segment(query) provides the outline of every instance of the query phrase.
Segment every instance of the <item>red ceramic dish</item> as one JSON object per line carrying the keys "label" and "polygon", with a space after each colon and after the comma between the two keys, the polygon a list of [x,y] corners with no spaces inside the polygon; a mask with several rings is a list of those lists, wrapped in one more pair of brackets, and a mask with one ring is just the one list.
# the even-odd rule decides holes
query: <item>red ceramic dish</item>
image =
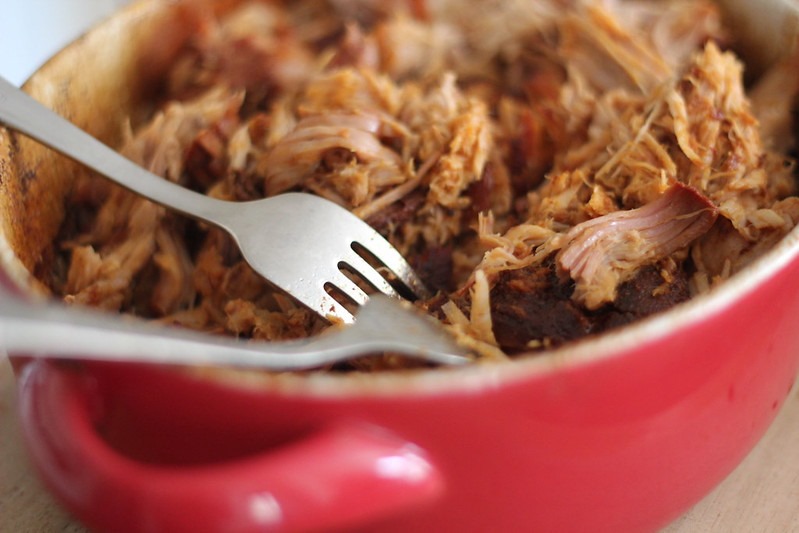
{"label": "red ceramic dish", "polygon": [[799,310],[797,244],[794,237],[754,271],[710,297],[616,335],[544,358],[502,367],[439,372],[412,377],[382,376],[370,380],[332,378],[272,380],[233,385],[189,378],[164,369],[125,365],[93,365],[75,369],[40,360],[20,368],[20,407],[26,441],[39,472],[65,505],[90,526],[103,531],[138,531],[146,523],[154,530],[241,531],[330,529],[357,526],[378,531],[647,531],[666,524],[698,499],[730,472],[762,435],[788,393],[799,363],[799,342],[791,319]]}
{"label": "red ceramic dish", "polygon": [[[58,499],[90,528],[100,531],[296,531],[319,530],[419,531],[648,531],[664,525],[699,499],[730,472],[760,438],[785,399],[799,367],[799,336],[792,320],[799,312],[799,234],[796,230],[762,260],[710,294],[624,330],[538,357],[507,364],[407,374],[340,376],[201,375],[152,366],[90,363],[66,364],[16,357],[23,435],[35,468]],[[52,61],[25,88],[107,142],[115,140],[110,118],[120,116],[146,96],[147,79],[157,75],[160,62],[192,29],[181,3],[151,1],[136,5]],[[46,150],[9,135],[0,139],[0,168],[5,169],[0,197],[2,263],[10,284],[27,291],[36,288],[29,273],[58,230],[58,208],[34,209],[30,206],[58,206],[60,177],[74,171]],[[53,90],[66,75],[80,71],[107,74],[73,81],[67,90]],[[154,35],[162,35],[157,53],[153,52]]]}

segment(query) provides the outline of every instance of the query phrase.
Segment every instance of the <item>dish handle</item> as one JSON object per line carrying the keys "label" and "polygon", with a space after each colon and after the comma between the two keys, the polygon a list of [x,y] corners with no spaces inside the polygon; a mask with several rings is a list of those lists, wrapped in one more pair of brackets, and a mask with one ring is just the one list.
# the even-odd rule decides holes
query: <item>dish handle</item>
{"label": "dish handle", "polygon": [[422,449],[381,429],[361,424],[341,424],[328,427],[286,446],[249,457],[216,464],[185,466],[158,466],[135,461],[110,448],[92,426],[92,393],[87,378],[80,373],[69,371],[45,360],[30,361],[18,375],[20,422],[32,462],[48,486],[75,515],[96,531],[218,531],[243,532],[327,530],[365,525],[432,502],[443,492],[442,477]]}

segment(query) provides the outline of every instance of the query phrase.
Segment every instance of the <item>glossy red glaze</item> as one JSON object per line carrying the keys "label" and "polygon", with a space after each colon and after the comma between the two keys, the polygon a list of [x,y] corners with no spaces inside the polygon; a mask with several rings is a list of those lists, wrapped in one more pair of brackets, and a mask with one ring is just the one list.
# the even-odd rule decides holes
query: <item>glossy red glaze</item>
{"label": "glossy red glaze", "polygon": [[[344,376],[201,377],[172,369],[138,365],[64,364],[16,357],[22,430],[33,464],[56,497],[80,519],[97,531],[117,532],[362,530],[388,532],[490,531],[629,532],[653,530],[676,517],[729,473],[760,438],[784,400],[799,368],[799,229],[795,231],[767,257],[714,292],[632,327],[555,352],[508,363],[398,375]],[[26,88],[102,139],[113,141],[121,123],[161,75],[172,54],[191,33],[191,2],[151,0],[137,3],[52,60]],[[0,281],[23,291],[31,290],[30,273],[56,236],[68,168],[47,150],[0,135],[0,216]],[[237,0],[216,0],[217,7],[234,5]]]}
{"label": "glossy red glaze", "polygon": [[272,530],[357,529],[376,531],[647,531],[663,525],[697,501],[734,468],[764,432],[789,391],[799,364],[799,338],[792,318],[799,314],[799,263],[786,242],[773,272],[760,270],[714,295],[615,335],[523,363],[405,376],[375,376],[373,382],[343,378],[272,380],[238,387],[154,367],[106,364],[66,367],[47,362],[29,362],[20,371],[20,409],[25,435],[34,463],[50,487],[86,524],[105,531],[263,531],[266,513]]}
{"label": "glossy red glaze", "polygon": [[[113,452],[98,436],[92,423],[97,405],[85,373],[65,371],[43,362],[31,364],[21,375],[22,412],[31,450],[55,489],[81,514],[91,508],[87,523],[103,531],[241,531],[296,530],[349,526],[436,499],[442,491],[442,480],[421,449],[378,428],[356,421],[336,421],[295,441],[246,458],[226,455],[233,449],[252,447],[264,434],[252,437],[223,425],[208,429],[210,438],[190,430],[184,433],[180,428],[187,420],[172,420],[164,431],[151,425],[125,427],[127,443],[144,455],[143,439],[159,443],[151,456],[141,455],[140,460],[161,462],[146,464]],[[177,468],[162,462],[165,455],[172,456],[181,464],[190,459],[195,465]],[[197,395],[176,399],[178,404],[197,399]],[[203,463],[197,463],[197,452],[205,455]],[[109,423],[105,416],[94,422]]]}

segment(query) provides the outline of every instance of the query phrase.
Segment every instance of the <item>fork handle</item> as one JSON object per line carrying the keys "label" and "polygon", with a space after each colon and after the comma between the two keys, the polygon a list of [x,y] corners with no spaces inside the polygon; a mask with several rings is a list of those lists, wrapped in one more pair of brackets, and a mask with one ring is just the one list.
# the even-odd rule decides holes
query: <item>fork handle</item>
{"label": "fork handle", "polygon": [[[166,328],[77,308],[68,308],[54,304],[46,305],[31,304],[20,299],[11,299],[0,290],[0,353],[41,357],[160,364],[201,365],[228,365],[246,368],[265,368],[275,370],[289,370],[315,366],[328,355],[333,358],[351,356],[345,349],[324,351],[323,345],[318,357],[303,357],[307,352],[300,344],[262,343],[249,345],[245,341],[175,328]],[[334,337],[328,344],[334,344],[338,337]]]}
{"label": "fork handle", "polygon": [[381,352],[380,340],[371,343],[353,342],[345,330],[316,338],[272,343],[249,343],[235,339],[176,328],[159,327],[138,321],[78,308],[69,308],[54,304],[38,304],[13,296],[0,287],[0,353],[41,357],[162,364],[231,366],[245,368],[258,368],[278,371],[306,369],[350,358],[360,354]]}
{"label": "fork handle", "polygon": [[178,185],[148,171],[126,158],[31,97],[0,76],[0,122],[8,127],[34,139],[68,157],[79,162],[124,187],[155,202],[190,216],[224,228],[223,221],[216,215],[220,210],[233,212],[234,203],[209,197]]}

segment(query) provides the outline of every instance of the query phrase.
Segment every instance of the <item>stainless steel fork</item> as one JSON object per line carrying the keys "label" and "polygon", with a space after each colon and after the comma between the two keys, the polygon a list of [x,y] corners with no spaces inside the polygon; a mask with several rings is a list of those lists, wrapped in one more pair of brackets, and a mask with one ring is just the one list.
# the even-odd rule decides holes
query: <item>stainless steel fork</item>
{"label": "stainless steel fork", "polygon": [[146,323],[141,320],[51,303],[36,303],[11,294],[0,286],[0,353],[5,351],[13,355],[168,364],[225,366],[282,371],[316,368],[360,356],[376,355],[385,352],[397,353],[433,364],[453,366],[469,363],[473,359],[432,318],[410,308],[411,304],[381,295],[374,295],[358,312],[357,323],[344,327],[333,327],[320,335],[303,340],[279,342],[255,342]]}
{"label": "stainless steel fork", "polygon": [[396,297],[398,292],[372,265],[374,259],[387,268],[411,295],[420,299],[429,296],[422,282],[401,254],[377,232],[349,211],[325,199],[304,193],[289,193],[256,201],[232,202],[212,198],[185,188],[146,171],[44,106],[4,79],[0,77],[0,122],[83,164],[120,185],[155,202],[223,229],[233,237],[246,261],[263,277],[329,321],[353,322],[354,315],[332,295],[332,287],[356,304],[366,303],[368,296],[345,272],[363,280],[378,291]]}

